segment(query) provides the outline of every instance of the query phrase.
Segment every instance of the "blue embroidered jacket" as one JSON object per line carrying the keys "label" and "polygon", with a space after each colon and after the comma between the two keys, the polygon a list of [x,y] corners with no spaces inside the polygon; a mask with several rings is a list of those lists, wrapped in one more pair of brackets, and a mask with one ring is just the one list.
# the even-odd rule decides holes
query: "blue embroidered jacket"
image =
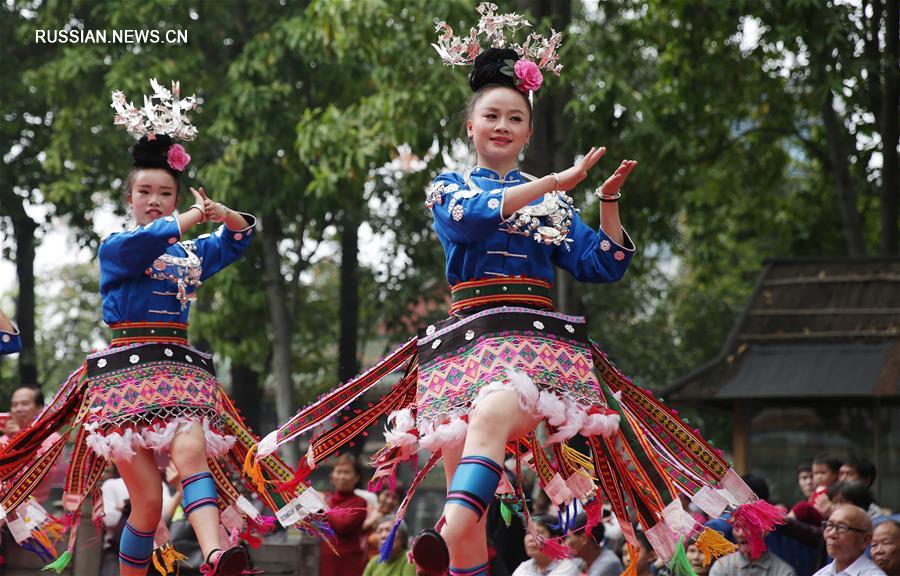
{"label": "blue embroidered jacket", "polygon": [[16,353],[21,350],[21,342],[18,332],[13,333],[0,331],[0,355],[4,355]]}
{"label": "blue embroidered jacket", "polygon": [[103,305],[103,321],[110,325],[123,322],[162,322],[187,323],[190,302],[198,285],[239,258],[250,241],[256,218],[246,214],[242,214],[250,224],[246,229],[234,231],[222,225],[214,233],[201,235],[194,240],[181,242],[181,232],[176,219],[172,216],[160,218],[145,226],[138,226],[128,231],[112,234],[104,239],[99,250],[100,274],[100,287]]}
{"label": "blue embroidered jacket", "polygon": [[[602,230],[595,232],[574,213],[568,235],[568,246],[539,243],[531,237],[507,232],[501,227],[503,189],[528,182],[519,170],[514,170],[502,177],[495,171],[477,166],[470,174],[473,190],[466,184],[464,175],[456,172],[441,173],[433,182],[426,203],[432,209],[435,229],[446,254],[446,277],[451,286],[464,281],[503,276],[522,276],[540,279],[552,283],[554,279],[554,264],[569,272],[579,281],[599,283],[618,281],[624,274],[634,252],[633,242],[625,233],[625,246],[618,245]],[[540,197],[533,204],[541,203]]]}

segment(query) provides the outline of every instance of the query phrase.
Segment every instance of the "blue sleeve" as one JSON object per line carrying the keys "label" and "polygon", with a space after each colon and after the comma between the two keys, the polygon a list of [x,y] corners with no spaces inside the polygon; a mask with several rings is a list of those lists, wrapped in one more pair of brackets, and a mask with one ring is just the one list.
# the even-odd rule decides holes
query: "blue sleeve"
{"label": "blue sleeve", "polygon": [[438,235],[456,244],[476,243],[484,240],[497,230],[502,220],[503,188],[490,191],[470,190],[459,173],[450,172],[439,175],[434,181],[427,195],[426,204],[433,212],[435,229]]}
{"label": "blue sleeve", "polygon": [[604,283],[618,281],[624,276],[635,250],[634,246],[627,232],[623,231],[625,246],[621,246],[612,240],[602,229],[596,232],[583,222],[576,212],[568,235],[572,242],[567,242],[568,246],[562,245],[556,248],[552,257],[553,262],[568,272],[580,282]]}
{"label": "blue sleeve", "polygon": [[246,228],[239,230],[229,230],[223,223],[214,233],[201,235],[193,241],[193,251],[202,260],[202,268],[201,281],[203,281],[231,264],[241,256],[249,243],[257,220],[250,214],[240,213],[249,224]]}
{"label": "blue sleeve", "polygon": [[0,355],[5,355],[20,352],[21,348],[21,342],[18,332],[12,333],[0,331]]}
{"label": "blue sleeve", "polygon": [[155,259],[165,252],[168,247],[179,241],[181,233],[177,220],[173,215],[158,219],[145,226],[137,226],[131,230],[112,234],[104,239],[98,252],[101,270],[101,284],[142,275],[151,266]]}

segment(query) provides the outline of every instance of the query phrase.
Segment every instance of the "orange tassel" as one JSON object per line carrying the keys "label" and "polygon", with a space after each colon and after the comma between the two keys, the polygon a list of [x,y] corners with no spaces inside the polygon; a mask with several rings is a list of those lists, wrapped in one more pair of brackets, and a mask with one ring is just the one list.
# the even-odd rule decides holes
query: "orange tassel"
{"label": "orange tassel", "polygon": [[695,544],[704,553],[704,566],[708,566],[715,559],[735,552],[738,548],[735,544],[729,541],[719,532],[707,527],[703,531],[697,538]]}
{"label": "orange tassel", "polygon": [[152,562],[158,573],[166,575],[178,575],[180,572],[180,562],[186,562],[188,558],[176,550],[170,543],[167,543],[160,548],[155,549],[152,555]]}
{"label": "orange tassel", "polygon": [[257,445],[253,445],[248,451],[245,457],[243,465],[243,470],[246,475],[255,485],[259,492],[266,492],[266,482],[263,476],[260,464],[255,458],[257,451]]}
{"label": "orange tassel", "polygon": [[637,572],[636,561],[640,552],[639,548],[628,543],[627,547],[629,555],[630,562],[620,576],[637,576]]}

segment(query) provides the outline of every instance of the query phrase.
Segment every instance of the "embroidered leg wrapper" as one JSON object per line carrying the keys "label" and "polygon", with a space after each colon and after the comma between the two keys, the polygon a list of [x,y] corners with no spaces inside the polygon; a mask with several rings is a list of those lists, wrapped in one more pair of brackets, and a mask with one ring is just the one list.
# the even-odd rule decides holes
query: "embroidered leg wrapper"
{"label": "embroidered leg wrapper", "polygon": [[183,491],[183,504],[184,513],[188,515],[200,508],[208,506],[217,506],[217,493],[211,472],[202,472],[194,475],[187,478],[182,481]]}
{"label": "embroidered leg wrapper", "polygon": [[141,568],[149,566],[152,554],[154,543],[154,531],[148,532],[142,532],[135,529],[130,523],[126,522],[120,541],[119,550],[119,556],[120,562],[136,568]]}
{"label": "embroidered leg wrapper", "polygon": [[499,464],[486,457],[473,455],[461,458],[452,480],[447,497],[447,502],[468,508],[474,512],[480,520],[490,504],[501,478],[502,469]]}
{"label": "embroidered leg wrapper", "polygon": [[487,562],[474,567],[468,568],[458,568],[450,567],[448,571],[448,576],[489,576],[489,566]]}

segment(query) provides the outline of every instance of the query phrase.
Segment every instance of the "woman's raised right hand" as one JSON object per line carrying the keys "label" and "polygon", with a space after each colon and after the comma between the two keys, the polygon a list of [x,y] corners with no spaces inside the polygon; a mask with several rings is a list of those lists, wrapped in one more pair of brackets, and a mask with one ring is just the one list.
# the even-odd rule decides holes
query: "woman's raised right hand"
{"label": "woman's raised right hand", "polygon": [[557,173],[558,187],[559,191],[569,191],[579,184],[586,177],[588,172],[606,152],[606,147],[597,148],[593,146],[588,153],[571,167],[561,172]]}

